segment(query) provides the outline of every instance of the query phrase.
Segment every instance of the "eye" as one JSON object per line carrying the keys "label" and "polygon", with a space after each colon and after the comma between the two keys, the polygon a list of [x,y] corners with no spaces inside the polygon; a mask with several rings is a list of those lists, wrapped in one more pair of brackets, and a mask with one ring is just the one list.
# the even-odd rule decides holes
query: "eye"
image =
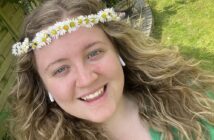
{"label": "eye", "polygon": [[53,72],[53,76],[59,76],[67,73],[69,69],[69,66],[62,66],[60,67]]}
{"label": "eye", "polygon": [[99,56],[103,51],[98,49],[99,50],[94,50],[89,53],[87,57],[89,59],[93,59]]}

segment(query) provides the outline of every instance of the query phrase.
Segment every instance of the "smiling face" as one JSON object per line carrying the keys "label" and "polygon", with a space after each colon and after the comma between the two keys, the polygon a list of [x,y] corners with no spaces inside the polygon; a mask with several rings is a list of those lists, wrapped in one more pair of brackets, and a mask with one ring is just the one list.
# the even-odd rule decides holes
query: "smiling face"
{"label": "smiling face", "polygon": [[48,46],[34,51],[38,71],[47,89],[52,95],[58,105],[68,113],[79,118],[85,119],[93,122],[102,123],[106,121],[113,115],[119,106],[123,97],[124,75],[117,53],[112,43],[101,29],[97,27],[93,27],[91,28],[81,28],[74,32],[65,35],[55,40]]}

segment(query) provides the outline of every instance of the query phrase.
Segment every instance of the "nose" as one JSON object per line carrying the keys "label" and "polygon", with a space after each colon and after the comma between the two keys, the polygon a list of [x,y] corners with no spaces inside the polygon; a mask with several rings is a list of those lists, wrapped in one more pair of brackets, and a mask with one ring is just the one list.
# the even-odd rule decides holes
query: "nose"
{"label": "nose", "polygon": [[89,68],[90,67],[85,67],[82,66],[78,67],[77,71],[76,86],[80,88],[82,87],[86,87],[93,83],[98,77],[98,76],[95,71]]}

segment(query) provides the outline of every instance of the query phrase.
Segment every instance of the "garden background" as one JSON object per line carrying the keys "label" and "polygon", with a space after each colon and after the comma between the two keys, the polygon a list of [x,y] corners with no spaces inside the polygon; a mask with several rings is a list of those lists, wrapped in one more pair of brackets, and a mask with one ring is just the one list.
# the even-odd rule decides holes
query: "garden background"
{"label": "garden background", "polygon": [[[153,21],[152,31],[151,36],[158,40],[164,47],[177,46],[179,47],[184,57],[191,58],[202,61],[201,66],[202,67],[207,70],[214,71],[214,8],[214,4],[213,0],[146,0],[145,2],[149,4],[150,8],[152,9]],[[24,18],[24,16],[40,3],[40,0],[1,0],[0,3],[0,139],[5,140],[9,140],[10,138],[7,129],[6,121],[9,115],[9,111],[6,104],[6,98],[15,80],[14,68],[14,64],[15,58],[11,54],[11,46],[14,42],[18,40],[18,36],[20,35],[20,28]],[[114,5],[118,0],[105,0],[110,3],[107,5]],[[144,0],[137,0],[142,1]]]}

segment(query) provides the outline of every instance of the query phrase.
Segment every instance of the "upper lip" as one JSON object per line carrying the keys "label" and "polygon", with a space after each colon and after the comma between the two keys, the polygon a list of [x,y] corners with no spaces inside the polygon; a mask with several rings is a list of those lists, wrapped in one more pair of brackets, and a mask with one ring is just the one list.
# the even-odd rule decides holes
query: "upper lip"
{"label": "upper lip", "polygon": [[104,88],[105,85],[102,86],[93,90],[90,90],[90,92],[88,92],[78,97],[78,99],[82,98],[89,95],[94,93],[102,88]]}

